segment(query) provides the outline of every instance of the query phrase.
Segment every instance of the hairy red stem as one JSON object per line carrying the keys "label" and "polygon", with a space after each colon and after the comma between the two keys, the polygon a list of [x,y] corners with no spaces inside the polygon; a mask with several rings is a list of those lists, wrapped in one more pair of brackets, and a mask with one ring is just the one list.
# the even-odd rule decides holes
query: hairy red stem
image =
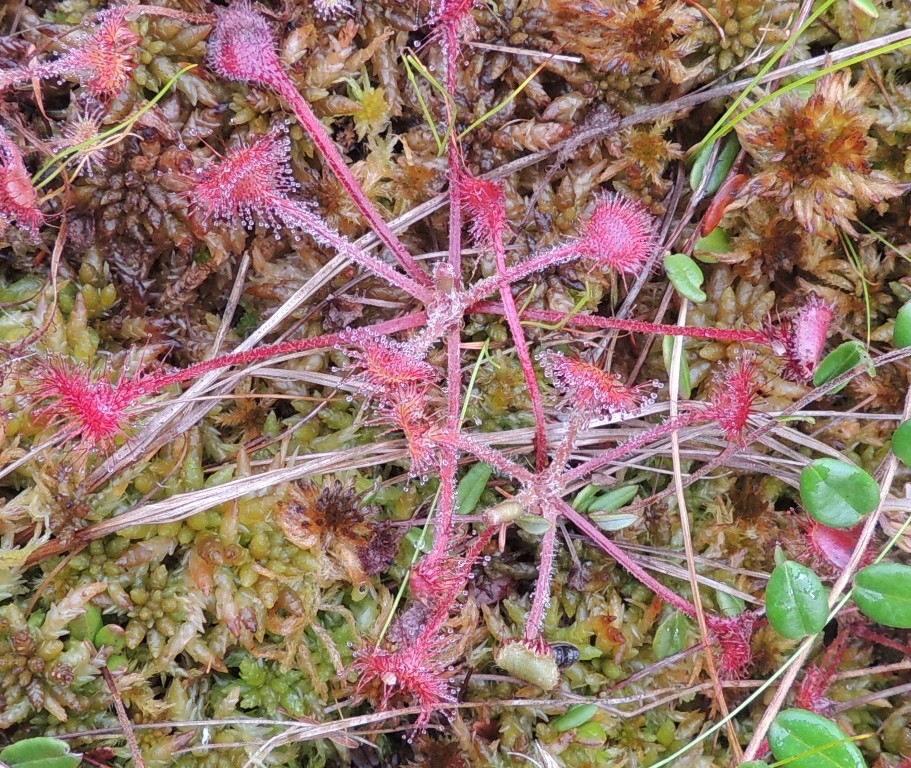
{"label": "hairy red stem", "polygon": [[[152,374],[139,381],[140,394],[149,394],[176,383],[189,381],[209,372],[234,366],[259,362],[285,355],[322,349],[347,343],[342,333],[337,333],[308,338],[291,340],[236,353],[230,353],[165,374]],[[389,334],[421,326],[425,319],[423,312],[370,326],[378,333]]]}
{"label": "hairy red stem", "polygon": [[346,238],[336,232],[306,206],[279,196],[272,196],[270,207],[276,217],[290,226],[297,226],[314,236],[317,240],[327,244],[341,254],[422,302],[426,305],[433,300],[434,293],[426,287],[377,258],[356,246]]}
{"label": "hairy red stem", "polygon": [[[554,311],[529,308],[522,312],[523,319],[552,324],[564,323],[576,327],[586,327],[609,330],[619,330],[637,333],[688,337],[730,342],[763,344],[768,345],[771,340],[766,332],[746,329],[707,328],[654,323],[585,314],[571,314]],[[485,301],[476,303],[470,307],[470,312],[506,315],[507,311],[504,305]]]}
{"label": "hairy red stem", "polygon": [[551,579],[554,565],[557,533],[556,522],[556,514],[548,514],[544,517],[551,523],[551,527],[545,532],[541,542],[541,552],[535,589],[532,605],[526,619],[524,637],[525,641],[532,642],[539,638],[543,629],[546,610],[549,606],[552,586]]}
{"label": "hairy red stem", "polygon": [[389,248],[407,274],[415,281],[426,287],[431,285],[431,280],[381,216],[351,172],[332,140],[306,100],[299,94],[292,81],[286,75],[281,78],[274,78],[273,87],[288,103],[298,120],[305,129],[324,159],[382,242]]}
{"label": "hairy red stem", "polygon": [[[543,402],[537,378],[519,315],[510,286],[504,283],[501,287],[501,299],[505,316],[516,346],[517,353],[527,386],[535,422],[536,470],[541,472],[547,464],[547,437]],[[491,232],[493,246],[498,273],[505,274],[507,270],[504,246],[501,229]]]}
{"label": "hairy red stem", "polygon": [[506,476],[511,477],[526,485],[533,484],[537,476],[509,459],[499,451],[481,443],[476,442],[466,435],[456,433],[444,436],[442,440],[457,447],[464,452],[470,454],[494,467],[497,471]]}
{"label": "hairy red stem", "polygon": [[565,487],[584,478],[600,468],[624,458],[636,450],[679,429],[683,428],[706,418],[706,413],[696,411],[685,414],[657,425],[647,430],[643,430],[627,441],[619,444],[614,448],[578,465],[572,469],[560,475],[559,480],[560,484]]}
{"label": "hairy red stem", "polygon": [[558,512],[564,517],[589,536],[594,542],[621,565],[626,570],[643,584],[664,600],[690,617],[696,617],[696,609],[692,604],[659,582],[625,552],[604,535],[602,531],[589,519],[574,509],[561,499],[558,503]]}

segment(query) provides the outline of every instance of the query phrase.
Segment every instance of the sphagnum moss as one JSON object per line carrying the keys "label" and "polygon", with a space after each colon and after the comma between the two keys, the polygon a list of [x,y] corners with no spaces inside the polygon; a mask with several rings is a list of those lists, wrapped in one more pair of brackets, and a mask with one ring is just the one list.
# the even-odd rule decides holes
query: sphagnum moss
{"label": "sphagnum moss", "polygon": [[[537,163],[506,179],[476,179],[529,152],[556,147],[608,106],[622,117],[669,101],[743,63],[787,38],[791,6],[736,0],[701,4],[651,0],[502,3],[494,10],[452,0],[416,6],[382,2],[300,4],[267,12],[243,2],[212,16],[189,6],[102,11],[68,1],[22,10],[18,24],[32,47],[0,42],[0,83],[9,83],[0,157],[0,339],[7,353],[0,374],[0,524],[5,570],[0,571],[0,718],[7,739],[119,727],[101,669],[111,670],[133,725],[148,766],[244,765],[278,729],[245,718],[325,720],[417,703],[420,712],[261,752],[264,764],[524,764],[541,750],[565,765],[653,764],[709,726],[712,701],[690,688],[697,654],[667,665],[657,661],[698,641],[689,587],[665,561],[681,544],[677,510],[664,500],[633,516],[588,518],[586,499],[618,484],[638,486],[640,496],[667,492],[669,432],[682,429],[684,469],[691,472],[726,444],[738,450],[725,472],[685,490],[702,576],[711,648],[726,673],[770,675],[788,648],[729,592],[760,602],[776,543],[812,565],[823,533],[803,525],[788,468],[819,439],[873,466],[891,432],[865,413],[896,413],[901,370],[850,385],[824,404],[854,418],[785,423],[770,443],[738,446],[750,427],[804,395],[829,331],[863,333],[868,289],[875,338],[882,343],[909,279],[906,262],[859,226],[865,223],[905,252],[903,53],[874,61],[869,83],[841,73],[762,109],[738,125],[748,182],[721,222],[732,249],[705,260],[707,302],[689,308],[686,327],[673,331],[677,304],[659,273],[639,274],[667,250],[690,250],[686,242],[666,243],[641,206],[687,233],[685,153],[723,109],[721,103],[582,143],[558,164]],[[850,623],[794,689],[802,706],[830,714],[834,702],[905,681],[900,671],[834,681],[830,674],[889,663],[907,638]],[[117,474],[105,475],[104,460],[179,396],[179,388],[212,371],[220,378],[196,418]],[[126,120],[188,61],[197,64],[120,142],[83,155],[86,163],[36,192],[28,176],[63,145]],[[338,470],[191,506],[180,518],[117,527],[116,518],[147,503],[169,506],[289,467],[309,454],[347,457]],[[682,333],[694,396],[669,423],[634,401],[650,378],[667,381],[659,336]],[[244,193],[270,199],[264,211],[245,203],[205,213],[218,163],[270,142],[281,149]],[[902,11],[884,7],[874,22],[843,2],[810,29],[793,56],[898,29]],[[891,768],[903,752],[902,721],[863,704],[840,713],[842,728],[884,733],[861,744],[869,761]],[[314,291],[291,311],[290,342],[190,367],[232,349],[304,287]],[[417,218],[405,232],[381,224],[447,189],[451,211]],[[574,728],[555,727],[571,693],[609,706]],[[233,56],[250,35],[274,66],[264,81]],[[505,108],[440,153],[426,115],[442,137],[452,116],[456,134],[506,99]],[[338,249],[371,273],[350,267],[318,286],[314,277]],[[837,228],[855,229],[862,276],[834,244]],[[426,114],[398,58],[410,45],[428,68],[416,76]],[[401,263],[359,241],[371,218]],[[470,468],[481,460],[494,468],[473,509]],[[735,760],[724,741],[690,758],[699,766]],[[124,766],[134,758],[123,741],[89,759]],[[540,696],[549,687],[550,704],[498,707],[497,700]],[[648,705],[655,689],[681,691],[675,701]],[[534,49],[555,56],[519,91],[541,59]],[[444,715],[456,699],[482,704]],[[225,195],[240,178],[233,173],[219,183]],[[88,736],[73,743],[83,751],[100,745]],[[615,313],[635,290],[632,313]],[[506,49],[466,46],[471,37]],[[69,429],[70,442],[42,450]],[[267,183],[287,163],[278,188]]]}

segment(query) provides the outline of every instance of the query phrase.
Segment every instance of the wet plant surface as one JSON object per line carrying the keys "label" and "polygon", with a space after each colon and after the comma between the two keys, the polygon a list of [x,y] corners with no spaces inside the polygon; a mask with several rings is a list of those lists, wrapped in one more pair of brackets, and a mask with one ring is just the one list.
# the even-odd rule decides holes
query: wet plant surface
{"label": "wet plant surface", "polygon": [[143,5],[66,0],[7,5],[0,14],[0,649],[0,745],[0,761],[13,766],[502,766],[819,765],[906,768],[911,764],[911,541],[908,537],[911,433],[908,368],[911,328],[908,6],[897,0],[714,0],[357,1]]}

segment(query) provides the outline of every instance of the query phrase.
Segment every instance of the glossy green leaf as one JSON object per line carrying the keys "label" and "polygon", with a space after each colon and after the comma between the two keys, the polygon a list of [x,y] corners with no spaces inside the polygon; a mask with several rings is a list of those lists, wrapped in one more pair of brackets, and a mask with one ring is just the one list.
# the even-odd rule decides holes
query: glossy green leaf
{"label": "glossy green leaf", "polygon": [[587,512],[612,512],[621,508],[626,505],[635,498],[638,492],[638,486],[633,485],[611,490],[599,496],[590,503],[587,508]]}
{"label": "glossy green leaf", "polygon": [[701,288],[704,278],[701,268],[691,257],[682,253],[675,253],[667,256],[664,261],[665,271],[670,281],[681,295],[696,303],[701,303],[707,300],[707,296]]}
{"label": "glossy green leaf", "polygon": [[911,629],[911,567],[897,563],[883,562],[866,567],[855,575],[853,596],[858,607],[863,614],[874,621],[885,626],[904,629]]}
{"label": "glossy green leaf", "polygon": [[[813,386],[820,386],[861,364],[865,365],[870,376],[876,376],[876,369],[865,345],[861,341],[853,340],[840,345],[823,359],[817,368],[813,378]],[[836,392],[843,388],[846,384],[832,392]]]}
{"label": "glossy green leaf", "polygon": [[766,594],[766,609],[769,622],[778,633],[787,638],[796,640],[820,632],[825,626],[828,616],[827,591],[818,577],[812,570],[793,561],[785,561],[775,568],[768,582]]}
{"label": "glossy green leaf", "polygon": [[911,300],[900,309],[896,317],[893,332],[893,343],[896,348],[906,348],[911,346]]}
{"label": "glossy green leaf", "polygon": [[769,745],[776,760],[787,761],[788,768],[867,768],[860,750],[841,730],[833,721],[804,709],[789,709],[778,714],[768,732]]}
{"label": "glossy green leaf", "polygon": [[[681,359],[679,385],[679,393],[681,398],[689,399],[692,393],[692,387],[689,366],[685,350],[681,352]],[[665,370],[670,373],[672,365],[673,352],[675,337],[671,336],[665,336],[662,341],[662,351]]]}
{"label": "glossy green leaf", "polygon": [[686,636],[689,626],[685,615],[679,611],[674,611],[661,622],[656,631],[652,646],[656,659],[661,660],[680,652],[685,646]]}
{"label": "glossy green leaf", "polygon": [[3,749],[0,753],[0,760],[11,768],[76,768],[81,762],[81,756],[70,753],[69,746],[66,742],[57,739],[45,737],[37,737],[21,740]]}
{"label": "glossy green leaf", "polygon": [[[736,134],[731,133],[726,138],[723,145],[718,153],[704,190],[706,196],[714,194],[720,187],[731,168],[741,147]],[[704,144],[695,155],[690,176],[690,184],[693,191],[697,190],[702,182],[707,164],[716,141]]]}
{"label": "glossy green leaf", "polygon": [[907,466],[911,466],[911,419],[900,424],[893,434],[891,447],[894,454]]}
{"label": "glossy green leaf", "polygon": [[458,514],[470,514],[475,510],[489,480],[492,473],[492,466],[484,462],[479,462],[471,467],[459,482],[457,489],[457,508]]}
{"label": "glossy green leaf", "polygon": [[880,494],[879,486],[873,478],[862,469],[835,459],[825,458],[814,460],[800,475],[800,497],[808,512],[813,518],[827,526],[839,528],[853,527],[878,506]]}
{"label": "glossy green leaf", "polygon": [[572,707],[563,715],[555,719],[551,724],[554,730],[559,733],[563,733],[578,727],[586,723],[594,717],[598,710],[597,706],[593,704],[580,704]]}
{"label": "glossy green leaf", "polygon": [[849,0],[850,4],[871,18],[879,18],[879,11],[872,0]]}
{"label": "glossy green leaf", "polygon": [[719,227],[717,227],[707,235],[698,239],[694,247],[694,252],[711,253],[728,253],[730,250],[730,240],[726,231]]}

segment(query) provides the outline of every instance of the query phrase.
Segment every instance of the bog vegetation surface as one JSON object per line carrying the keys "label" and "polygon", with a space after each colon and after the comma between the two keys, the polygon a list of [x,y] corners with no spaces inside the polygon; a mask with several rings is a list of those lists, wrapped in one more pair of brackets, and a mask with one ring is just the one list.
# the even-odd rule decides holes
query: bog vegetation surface
{"label": "bog vegetation surface", "polygon": [[911,220],[911,4],[903,0],[293,0],[270,2],[19,0],[0,9],[0,763],[11,768],[414,766],[911,768]]}

